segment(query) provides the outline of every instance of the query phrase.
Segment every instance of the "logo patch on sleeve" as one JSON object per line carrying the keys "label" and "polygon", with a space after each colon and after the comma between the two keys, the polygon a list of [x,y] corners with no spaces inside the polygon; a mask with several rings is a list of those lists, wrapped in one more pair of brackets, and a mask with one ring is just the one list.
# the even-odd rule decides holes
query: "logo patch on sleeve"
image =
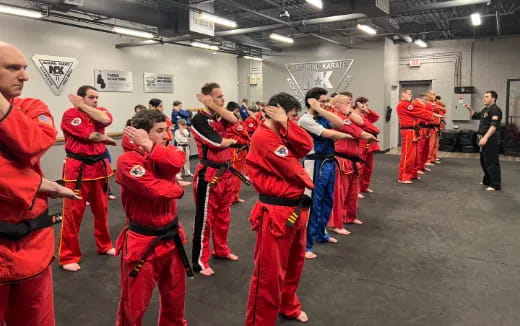
{"label": "logo patch on sleeve", "polygon": [[238,131],[242,131],[243,130],[243,126],[241,125],[240,124],[237,128]]}
{"label": "logo patch on sleeve", "polygon": [[146,172],[144,168],[140,165],[135,165],[130,171],[130,175],[131,175],[137,178],[142,177]]}
{"label": "logo patch on sleeve", "polygon": [[351,120],[347,119],[345,119],[344,122],[345,125],[350,125],[352,123]]}
{"label": "logo patch on sleeve", "polygon": [[254,126],[254,124],[253,123],[249,123],[248,126],[249,128],[253,128]]}
{"label": "logo patch on sleeve", "polygon": [[287,146],[281,145],[274,151],[275,155],[276,155],[280,157],[287,157],[289,153]]}
{"label": "logo patch on sleeve", "polygon": [[75,126],[79,126],[82,122],[81,118],[78,117],[76,118],[71,121],[71,125]]}
{"label": "logo patch on sleeve", "polygon": [[39,123],[42,123],[47,124],[53,126],[52,120],[49,116],[45,115],[41,114],[43,115],[39,115],[38,118]]}
{"label": "logo patch on sleeve", "polygon": [[412,109],[413,111],[413,105],[410,105],[406,108],[411,111]]}

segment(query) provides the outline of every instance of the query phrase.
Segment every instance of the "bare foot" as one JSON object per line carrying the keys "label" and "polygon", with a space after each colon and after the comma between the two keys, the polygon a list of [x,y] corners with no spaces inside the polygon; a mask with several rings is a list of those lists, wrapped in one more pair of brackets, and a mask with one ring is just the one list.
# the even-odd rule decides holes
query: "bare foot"
{"label": "bare foot", "polygon": [[364,222],[358,219],[356,219],[352,222],[353,224],[362,225]]}
{"label": "bare foot", "polygon": [[105,254],[111,256],[116,256],[116,249],[114,248],[112,248],[110,249],[103,254]]}
{"label": "bare foot", "polygon": [[301,311],[299,315],[296,319],[298,321],[302,323],[304,323],[308,322],[308,318],[307,314],[303,311]]}
{"label": "bare foot", "polygon": [[244,203],[245,201],[245,200],[241,198],[238,198],[234,201],[240,203]]}
{"label": "bare foot", "polygon": [[496,191],[496,189],[490,186],[486,188],[486,191]]}
{"label": "bare foot", "polygon": [[420,170],[416,173],[420,174],[424,174],[424,171]]}
{"label": "bare foot", "polygon": [[429,172],[433,171],[429,168],[424,167],[426,168],[424,170]]}
{"label": "bare foot", "polygon": [[344,228],[331,228],[330,231],[331,231],[338,234],[343,235],[349,235],[351,232],[348,230]]}
{"label": "bare foot", "polygon": [[410,180],[403,180],[405,181],[398,180],[399,183],[406,184],[411,184],[414,183]]}
{"label": "bare foot", "polygon": [[306,251],[305,254],[305,258],[308,259],[313,259],[317,258],[317,255],[311,251]]}
{"label": "bare foot", "polygon": [[328,238],[328,243],[336,243],[339,241],[335,238],[331,237]]}
{"label": "bare foot", "polygon": [[426,166],[433,166],[434,164],[430,162],[425,163]]}
{"label": "bare foot", "polygon": [[232,261],[236,261],[240,258],[238,256],[232,253],[231,253],[225,257],[227,259]]}
{"label": "bare foot", "polygon": [[207,267],[207,268],[201,270],[199,273],[206,276],[211,276],[215,274],[215,273],[211,267]]}
{"label": "bare foot", "polygon": [[69,263],[71,264],[66,264],[62,266],[61,267],[65,270],[72,272],[76,272],[80,270],[80,265],[77,263]]}
{"label": "bare foot", "polygon": [[371,189],[369,187],[366,191],[366,192],[371,193],[375,192]]}
{"label": "bare foot", "polygon": [[360,193],[358,195],[359,200],[360,199],[365,198],[365,196]]}

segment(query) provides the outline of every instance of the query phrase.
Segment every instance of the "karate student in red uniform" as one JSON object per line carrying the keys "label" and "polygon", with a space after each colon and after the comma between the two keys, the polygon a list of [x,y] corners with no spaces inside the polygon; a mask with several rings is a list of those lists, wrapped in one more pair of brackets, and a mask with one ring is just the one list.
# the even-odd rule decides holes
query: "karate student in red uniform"
{"label": "karate student in red uniform", "polygon": [[360,158],[359,139],[376,140],[374,136],[366,132],[361,128],[364,124],[363,117],[352,108],[352,95],[348,92],[341,92],[332,99],[332,105],[334,112],[344,120],[344,125],[336,130],[352,135],[353,139],[336,140],[335,147],[337,163],[332,214],[328,224],[331,231],[343,235],[347,235],[351,232],[344,228],[344,224],[364,224],[357,216],[358,205],[359,183],[358,162]]}
{"label": "karate student in red uniform", "polygon": [[80,268],[81,253],[79,243],[79,231],[86,205],[88,200],[94,217],[94,232],[98,254],[115,255],[108,227],[108,179],[114,174],[105,153],[106,145],[116,145],[115,141],[104,134],[105,128],[112,123],[112,116],[107,109],[98,106],[98,92],[94,87],[86,85],[79,88],[76,95],[69,95],[69,99],[74,107],[65,111],[63,115],[61,125],[65,138],[65,148],[67,155],[63,169],[63,179],[66,187],[72,189],[82,197],[82,201],[73,201],[65,199],[63,203],[63,218],[62,229],[59,247],[59,265],[67,271],[77,272]]}
{"label": "karate student in red uniform", "polygon": [[136,146],[135,150],[125,152],[118,158],[116,180],[121,186],[121,201],[129,221],[117,240],[117,252],[121,254],[121,268],[120,273],[121,293],[116,326],[142,326],[142,319],[151,298],[155,284],[159,285],[160,307],[158,326],[182,326],[187,325],[184,315],[186,273],[193,276],[183,245],[186,241],[184,231],[178,220],[176,200],[184,195],[184,187],[192,183],[176,180],[176,175],[181,169],[186,159],[185,152],[173,146],[168,146],[168,128],[165,115],[157,111],[146,111],[138,112],[132,119],[132,126],[126,127],[124,133]]}
{"label": "karate student in red uniform", "polygon": [[432,90],[430,90],[427,95],[428,95],[428,99],[427,103],[431,106],[431,110],[436,114],[433,119],[431,123],[432,127],[430,131],[429,145],[428,152],[428,156],[426,165],[432,166],[437,160],[437,152],[435,149],[438,144],[438,137],[437,133],[440,126],[441,121],[439,113],[440,111],[440,107],[436,101],[436,93]]}
{"label": "karate student in red uniform", "polygon": [[[416,118],[420,129],[419,136],[419,140],[417,146],[417,152],[415,162],[414,170],[414,174],[419,180],[420,178],[417,174],[424,174],[425,171],[432,171],[425,166],[428,157],[429,145],[430,131],[432,127],[431,123],[432,122],[421,118]],[[419,97],[412,101],[412,104],[416,107],[420,108],[421,110],[425,110],[433,112],[431,106],[427,102],[427,95],[422,93]]]}
{"label": "karate student in red uniform", "polygon": [[306,313],[301,310],[301,304],[296,293],[303,267],[306,243],[306,226],[308,219],[308,210],[312,199],[303,195],[305,188],[313,189],[313,184],[310,177],[299,161],[313,149],[312,137],[293,120],[301,106],[296,99],[285,92],[272,96],[266,109],[266,119],[257,129],[251,140],[251,147],[246,159],[250,180],[260,196],[259,200],[252,209],[250,219],[252,229],[257,232],[254,254],[255,267],[251,279],[246,319],[246,326],[272,326],[276,325],[279,314],[305,323],[308,319]]}
{"label": "karate student in red uniform", "polygon": [[[232,125],[228,130],[228,137],[237,141],[238,146],[233,148],[231,163],[233,167],[242,174],[246,175],[246,163],[245,159],[247,155],[250,139],[247,129],[244,122],[239,120],[236,124]],[[235,185],[232,190],[235,194],[233,197],[233,202],[243,203],[245,201],[239,197],[242,184],[241,180],[235,177]],[[240,117],[239,110],[240,106],[235,102],[230,102],[226,105],[228,111],[233,112],[238,120]]]}
{"label": "karate student in red uniform", "polygon": [[57,135],[52,117],[48,108],[42,101],[32,98],[19,98],[25,82],[29,80],[26,61],[21,51],[6,43],[0,42],[0,225],[0,325],[15,326],[54,326],[53,288],[51,264],[53,260],[54,248],[54,233],[51,226],[59,220],[48,214],[47,198],[67,197],[71,199],[79,199],[72,191],[44,178],[40,165],[40,158],[55,142]]}
{"label": "karate student in red uniform", "polygon": [[231,219],[230,208],[232,204],[234,192],[228,191],[233,188],[236,178],[228,167],[230,163],[232,151],[231,147],[237,141],[228,137],[228,127],[238,122],[236,116],[225,108],[223,91],[217,83],[206,83],[201,90],[201,94],[196,95],[200,102],[204,104],[206,108],[200,111],[193,117],[191,131],[197,146],[200,161],[196,169],[194,180],[194,191],[196,207],[192,254],[192,258],[194,270],[199,272],[203,275],[209,276],[215,273],[209,264],[210,254],[210,235],[213,235],[213,255],[217,257],[235,261],[239,258],[232,252],[228,245],[228,232]]}
{"label": "karate student in red uniform", "polygon": [[396,110],[399,118],[401,137],[401,158],[399,166],[398,182],[406,184],[413,183],[412,179],[417,177],[414,172],[415,160],[417,152],[417,144],[420,136],[419,132],[418,117],[431,122],[436,114],[419,106],[414,106],[412,102],[412,93],[410,89],[404,89],[401,94],[401,99]]}
{"label": "karate student in red uniform", "polygon": [[[371,193],[374,191],[369,188],[374,165],[374,153],[380,150],[379,143],[374,141],[370,142],[368,140],[360,139],[359,144],[360,142],[361,157],[365,162],[365,164],[360,164],[359,171],[360,192],[367,192]],[[377,137],[381,130],[373,124],[380,119],[380,115],[368,107],[368,99],[364,97],[358,97],[355,102],[356,111],[362,116],[364,121],[363,130]]]}

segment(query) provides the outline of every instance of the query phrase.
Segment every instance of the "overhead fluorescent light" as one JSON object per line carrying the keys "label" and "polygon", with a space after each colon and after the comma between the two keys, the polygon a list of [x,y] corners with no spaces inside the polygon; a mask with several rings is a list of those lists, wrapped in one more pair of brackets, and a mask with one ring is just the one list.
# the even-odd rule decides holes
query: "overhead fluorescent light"
{"label": "overhead fluorescent light", "polygon": [[306,0],[306,2],[313,6],[318,8],[321,9],[323,8],[323,4],[322,0]]}
{"label": "overhead fluorescent light", "polygon": [[217,46],[211,45],[204,43],[195,41],[191,43],[191,46],[206,49],[208,50],[219,51],[219,47]]}
{"label": "overhead fluorescent light", "polygon": [[149,39],[154,38],[154,34],[147,32],[130,29],[119,27],[113,27],[112,30],[115,33],[132,36],[143,38],[147,38]]}
{"label": "overhead fluorescent light", "polygon": [[481,25],[481,17],[479,13],[473,13],[471,16],[472,25],[474,26],[478,26]]}
{"label": "overhead fluorescent light", "polygon": [[245,59],[259,61],[263,61],[263,59],[259,57],[247,56],[242,57]]}
{"label": "overhead fluorescent light", "polygon": [[271,39],[287,43],[294,43],[294,39],[293,39],[289,37],[285,36],[275,33],[271,33],[269,36]]}
{"label": "overhead fluorescent light", "polygon": [[373,35],[377,34],[377,31],[373,28],[370,26],[362,24],[357,24],[357,28],[368,34]]}
{"label": "overhead fluorescent light", "polygon": [[209,13],[201,12],[200,14],[199,12],[199,17],[204,20],[212,22],[216,24],[217,24],[232,28],[236,28],[238,24],[234,21],[221,17],[210,14]]}
{"label": "overhead fluorescent light", "polygon": [[421,39],[416,39],[414,43],[420,47],[425,48],[428,46],[426,42]]}
{"label": "overhead fluorescent light", "polygon": [[401,38],[408,43],[412,43],[413,42],[413,38],[411,36],[407,35],[401,35]]}
{"label": "overhead fluorescent light", "polygon": [[42,17],[42,13],[38,11],[32,10],[16,7],[5,5],[1,5],[0,3],[0,13],[14,15],[32,18],[37,18],[37,19]]}

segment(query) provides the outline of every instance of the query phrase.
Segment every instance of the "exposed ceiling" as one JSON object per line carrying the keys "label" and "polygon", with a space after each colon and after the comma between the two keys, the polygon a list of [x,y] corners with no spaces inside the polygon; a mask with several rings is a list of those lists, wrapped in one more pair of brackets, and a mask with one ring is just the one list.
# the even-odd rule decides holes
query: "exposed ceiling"
{"label": "exposed ceiling", "polygon": [[[121,26],[154,33],[158,42],[187,45],[196,40],[220,46],[221,51],[243,55],[267,55],[281,51],[287,46],[269,38],[269,33],[274,32],[294,38],[296,43],[302,43],[310,39],[319,39],[348,48],[364,42],[390,37],[395,42],[404,42],[403,34],[428,41],[470,38],[493,37],[520,34],[520,0],[389,0],[389,14],[379,9],[374,5],[385,0],[323,0],[323,9],[319,10],[303,0],[212,0],[214,14],[237,22],[237,29],[215,27],[215,38],[193,33],[179,27],[180,17],[187,17],[187,11],[207,2],[199,0],[82,0],[83,6],[64,5],[65,0],[42,0],[38,1],[0,0],[0,3],[41,10],[45,15],[43,19],[57,23],[110,32],[113,26]],[[377,29],[377,36],[371,36],[357,29],[357,23],[369,25]],[[482,25],[473,27],[469,16],[477,11],[482,17]],[[151,43],[136,39],[135,42],[116,45],[120,47],[144,45]],[[285,18],[282,12],[288,12],[290,16]]]}

